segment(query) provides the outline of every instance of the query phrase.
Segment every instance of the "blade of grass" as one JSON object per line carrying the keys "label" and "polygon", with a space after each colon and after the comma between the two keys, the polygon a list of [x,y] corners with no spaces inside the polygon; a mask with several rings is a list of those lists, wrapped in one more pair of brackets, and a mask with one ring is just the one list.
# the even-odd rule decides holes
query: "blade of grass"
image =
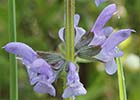
{"label": "blade of grass", "polygon": [[127,100],[126,88],[125,83],[125,79],[124,75],[123,68],[120,58],[116,58],[117,63],[118,67],[118,76],[119,90],[120,100]]}
{"label": "blade of grass", "polygon": [[[10,100],[18,100],[18,82],[17,67],[16,56],[12,54],[10,54]],[[8,22],[9,26],[10,42],[16,42],[16,12],[15,7],[16,9],[15,5],[16,7],[15,2],[15,0],[8,0],[8,15],[9,19]]]}

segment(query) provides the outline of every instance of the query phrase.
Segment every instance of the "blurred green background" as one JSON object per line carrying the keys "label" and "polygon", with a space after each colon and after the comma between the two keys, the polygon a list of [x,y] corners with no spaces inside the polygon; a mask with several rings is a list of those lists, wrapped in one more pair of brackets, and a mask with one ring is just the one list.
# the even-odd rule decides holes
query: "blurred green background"
{"label": "blurred green background", "polygon": [[[126,84],[127,90],[128,100],[140,100],[140,0],[111,0],[103,4],[97,8],[94,3],[94,0],[76,0],[76,13],[80,13],[81,19],[79,25],[89,31],[94,23],[97,17],[103,8],[110,3],[114,2],[118,5],[119,13],[121,17],[119,20],[116,15],[112,18],[107,24],[112,26],[116,29],[127,28],[132,28],[136,30],[136,33],[132,33],[131,37],[121,44],[120,47],[125,53],[122,59],[123,64],[126,78]],[[23,42],[28,44],[35,50],[54,51],[58,52],[58,45],[61,41],[58,37],[58,30],[63,26],[64,20],[63,22],[64,10],[64,0],[16,0],[17,22],[17,41]],[[88,92],[85,96],[80,96],[75,100],[119,100],[117,73],[111,77],[105,73],[103,64],[94,62],[96,63],[80,64],[80,75],[81,81],[85,86]],[[38,94],[34,92],[32,87],[29,83],[27,73],[24,66],[19,61],[18,63],[19,88],[19,100],[56,100],[55,98],[51,97],[46,94]],[[8,53],[1,49],[0,50],[0,100],[9,100],[9,60]],[[8,26],[8,0],[0,0],[0,47],[4,46],[9,41]],[[61,84],[57,84],[58,87],[62,85]]]}

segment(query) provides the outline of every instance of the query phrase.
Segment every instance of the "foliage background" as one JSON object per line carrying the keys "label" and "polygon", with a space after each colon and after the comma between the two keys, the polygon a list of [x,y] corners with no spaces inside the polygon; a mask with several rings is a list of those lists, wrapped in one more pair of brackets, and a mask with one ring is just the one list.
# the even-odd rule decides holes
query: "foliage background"
{"label": "foliage background", "polygon": [[[91,29],[97,17],[103,8],[110,3],[115,2],[118,6],[119,11],[121,18],[118,20],[117,16],[115,16],[109,21],[108,25],[112,25],[115,29],[128,28],[132,28],[136,30],[136,33],[132,33],[131,37],[120,45],[121,49],[125,52],[125,54],[122,59],[123,60],[124,68],[126,79],[126,83],[128,98],[128,100],[140,100],[140,41],[140,0],[108,0],[108,2],[103,4],[98,8],[94,5],[94,0],[76,0],[76,13],[79,13],[81,15],[81,19],[79,25],[83,27],[88,31]],[[58,30],[63,26],[64,20],[63,22],[64,10],[64,0],[16,0],[17,22],[17,40],[21,42],[27,43],[29,45],[35,50],[54,51],[58,52],[58,45],[61,41],[58,37]],[[80,76],[81,80],[84,84],[88,91],[87,95],[78,97],[76,100],[119,100],[117,74],[110,76],[105,73],[103,68],[103,64],[95,62],[96,63],[84,64],[80,63]],[[19,83],[19,100],[57,100],[45,94],[38,94],[34,92],[32,87],[29,83],[27,73],[24,66],[19,61],[18,65]],[[1,49],[0,50],[0,100],[9,100],[9,58],[8,53]],[[9,41],[8,26],[8,0],[0,0],[0,47],[4,46]],[[59,88],[59,83],[58,86]]]}

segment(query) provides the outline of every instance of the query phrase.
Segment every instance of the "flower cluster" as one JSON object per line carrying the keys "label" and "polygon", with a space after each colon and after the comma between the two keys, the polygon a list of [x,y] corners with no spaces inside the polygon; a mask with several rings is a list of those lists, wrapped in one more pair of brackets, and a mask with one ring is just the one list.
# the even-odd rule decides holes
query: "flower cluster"
{"label": "flower cluster", "polygon": [[[83,95],[87,93],[87,92],[83,85],[80,81],[79,74],[78,76],[77,64],[72,62],[66,61],[64,57],[60,54],[47,52],[37,52],[32,49],[32,48],[25,44],[20,42],[11,42],[4,46],[5,50],[10,53],[14,54],[18,56],[25,66],[29,76],[31,86],[32,84],[35,92],[42,93],[51,94],[49,95],[54,96],[56,95],[56,91],[53,85],[53,83],[64,71],[67,72],[67,86],[62,95],[63,98],[76,97],[74,96]],[[116,31],[114,31],[113,27],[109,26],[105,26],[105,25],[111,18],[116,11],[117,13],[117,8],[115,4],[111,4],[106,7],[105,7],[101,13],[98,17],[92,29],[88,32],[86,32],[83,28],[78,26],[79,21],[80,17],[77,13],[74,17],[75,41],[74,39],[75,53],[75,58],[79,57],[80,58],[91,61],[96,60],[103,62],[105,65],[105,71],[110,75],[114,74],[117,70],[117,65],[115,61],[115,57],[119,57],[123,55],[123,52],[118,49],[117,47],[121,42],[125,40],[129,37],[131,32],[135,31],[131,29],[123,29]],[[65,45],[65,27],[64,27],[60,29],[58,33],[60,38]],[[95,0],[97,6],[106,0]]]}

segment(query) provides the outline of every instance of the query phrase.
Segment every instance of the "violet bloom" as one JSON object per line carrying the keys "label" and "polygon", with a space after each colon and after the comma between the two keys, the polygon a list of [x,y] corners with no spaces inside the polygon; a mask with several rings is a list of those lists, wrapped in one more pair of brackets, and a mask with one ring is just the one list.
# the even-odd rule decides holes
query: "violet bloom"
{"label": "violet bloom", "polygon": [[84,88],[82,83],[80,81],[78,73],[76,70],[76,66],[71,62],[70,61],[68,69],[67,82],[67,86],[68,86],[64,91],[63,95],[61,96],[64,98],[74,97],[79,95],[83,95],[87,93],[86,89]]}
{"label": "violet bloom", "polygon": [[96,7],[97,6],[98,6],[102,3],[106,1],[107,0],[95,0]]}
{"label": "violet bloom", "polygon": [[105,41],[108,36],[113,32],[113,28],[109,26],[110,27],[104,27],[105,25],[112,16],[117,10],[116,5],[115,4],[111,4],[106,7],[104,9],[99,16],[96,21],[92,29],[91,28],[91,33],[92,31],[94,33],[94,37],[92,41],[90,42],[89,46],[95,46],[102,45]]}
{"label": "violet bloom", "polygon": [[134,30],[130,29],[124,29],[120,30],[110,35],[108,38],[101,46],[102,49],[98,55],[94,57],[104,62],[105,64],[105,69],[107,73],[111,75],[115,73],[117,69],[117,65],[114,59],[115,57],[119,57],[123,55],[123,52],[118,49],[117,47],[121,42],[125,40],[129,37],[131,32],[134,32]]}
{"label": "violet bloom", "polygon": [[12,42],[10,43],[9,43],[5,46],[3,47],[7,52],[15,54],[20,57],[23,63],[26,67],[30,80],[31,85],[34,85],[34,89],[36,92],[43,93],[47,93],[53,96],[55,96],[55,90],[53,86],[52,87],[52,82],[54,82],[55,78],[54,72],[53,71],[50,66],[44,59],[38,58],[38,56],[36,52],[30,47],[27,45],[23,43],[17,42]]}
{"label": "violet bloom", "polygon": [[[79,19],[80,21],[80,16],[77,14],[75,14],[74,18],[74,22],[75,36],[75,40],[74,38],[75,44],[74,42],[75,46],[77,43],[86,32],[83,28],[79,27],[78,28]],[[64,38],[65,34],[65,27],[64,27],[60,29],[58,33],[59,34],[59,38],[64,42],[65,40],[65,36]]]}
{"label": "violet bloom", "polygon": [[30,83],[32,85],[34,85],[34,82],[32,82],[32,79],[37,76],[37,73],[32,72],[29,68],[30,68],[31,62],[32,64],[34,60],[36,60],[38,55],[37,54],[32,48],[25,44],[20,42],[11,42],[7,44],[3,47],[7,52],[8,52],[16,55],[21,58],[21,59],[23,63],[26,67],[27,71],[29,75]]}

